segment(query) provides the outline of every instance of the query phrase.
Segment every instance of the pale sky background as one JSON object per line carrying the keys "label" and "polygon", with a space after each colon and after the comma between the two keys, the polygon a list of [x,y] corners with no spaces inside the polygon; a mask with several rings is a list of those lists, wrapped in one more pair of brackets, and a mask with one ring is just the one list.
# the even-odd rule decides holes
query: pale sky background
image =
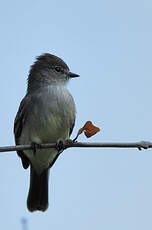
{"label": "pale sky background", "polygon": [[[80,141],[101,142],[131,142],[143,140],[151,141],[152,137],[152,26],[152,1],[148,0],[139,1],[135,0],[121,1],[104,0],[84,1],[59,0],[53,1],[32,0],[22,1],[16,0],[10,1],[6,0],[0,2],[0,76],[0,102],[1,108],[0,119],[1,123],[0,136],[0,146],[14,145],[13,128],[14,119],[20,102],[26,91],[26,81],[30,65],[35,61],[35,57],[46,52],[54,54],[62,58],[69,66],[71,71],[82,75],[79,79],[71,80],[68,87],[76,102],[77,112],[76,125],[72,137],[76,135],[77,130],[89,119],[101,128],[101,132],[87,141],[83,134],[79,139]],[[85,149],[78,148],[76,149],[69,149],[62,154],[53,167],[50,174],[49,207],[46,213],[36,212],[31,214],[27,211],[26,201],[29,185],[29,171],[22,168],[21,163],[15,152],[0,153],[0,229],[7,230],[13,229],[22,230],[21,220],[24,216],[28,221],[28,230],[54,229],[71,230],[102,230],[152,230],[152,150],[139,151],[135,149]]]}

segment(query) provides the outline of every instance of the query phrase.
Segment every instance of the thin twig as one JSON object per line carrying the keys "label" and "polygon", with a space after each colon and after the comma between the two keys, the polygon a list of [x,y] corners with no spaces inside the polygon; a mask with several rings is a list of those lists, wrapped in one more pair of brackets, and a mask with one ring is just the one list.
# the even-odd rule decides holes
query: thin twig
{"label": "thin twig", "polygon": [[[63,149],[65,149],[73,147],[92,147],[109,148],[138,148],[139,150],[144,149],[152,148],[152,142],[143,141],[139,142],[125,143],[108,143],[110,142],[104,143],[98,143],[80,142],[76,142],[68,141],[63,143]],[[33,149],[31,145],[18,145],[16,146],[10,146],[0,147],[0,152],[16,151],[21,150],[31,150]],[[56,148],[57,144],[58,143],[50,143],[46,144],[41,144],[36,148],[40,149],[51,148]]]}

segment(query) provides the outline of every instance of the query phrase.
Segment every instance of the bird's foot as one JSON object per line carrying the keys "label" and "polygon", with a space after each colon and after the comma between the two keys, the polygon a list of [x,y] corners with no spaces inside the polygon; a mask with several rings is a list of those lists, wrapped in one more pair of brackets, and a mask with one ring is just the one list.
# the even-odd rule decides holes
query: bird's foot
{"label": "bird's foot", "polygon": [[69,144],[74,143],[74,141],[70,139],[65,140],[65,141],[61,139],[59,139],[56,144],[56,149],[58,150],[59,154],[63,152],[67,147],[68,149],[68,144],[71,145]]}
{"label": "bird's foot", "polygon": [[64,149],[64,142],[65,144],[64,140],[60,139],[56,142],[56,149],[60,152],[62,152]]}
{"label": "bird's foot", "polygon": [[33,151],[34,157],[36,155],[37,149],[40,149],[41,147],[41,145],[34,142],[32,142],[31,145],[31,147]]}

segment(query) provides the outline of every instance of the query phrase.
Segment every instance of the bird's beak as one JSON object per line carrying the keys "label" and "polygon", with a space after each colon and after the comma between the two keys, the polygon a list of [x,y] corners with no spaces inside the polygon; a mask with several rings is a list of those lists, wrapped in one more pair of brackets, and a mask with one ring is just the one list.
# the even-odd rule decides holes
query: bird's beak
{"label": "bird's beak", "polygon": [[69,77],[71,78],[80,77],[80,75],[70,72],[69,73]]}

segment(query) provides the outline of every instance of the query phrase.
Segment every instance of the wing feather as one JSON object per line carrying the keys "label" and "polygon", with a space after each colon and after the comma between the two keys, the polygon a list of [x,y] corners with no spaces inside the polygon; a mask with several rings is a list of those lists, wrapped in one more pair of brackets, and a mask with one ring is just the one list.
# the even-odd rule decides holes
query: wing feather
{"label": "wing feather", "polygon": [[[15,141],[16,145],[18,145],[21,143],[19,142],[23,127],[25,125],[27,114],[26,106],[28,98],[27,99],[27,95],[21,102],[14,122],[14,129]],[[27,169],[30,163],[28,159],[25,155],[23,151],[22,150],[18,150],[20,151],[17,151],[18,156],[21,158],[23,167],[26,169]]]}

